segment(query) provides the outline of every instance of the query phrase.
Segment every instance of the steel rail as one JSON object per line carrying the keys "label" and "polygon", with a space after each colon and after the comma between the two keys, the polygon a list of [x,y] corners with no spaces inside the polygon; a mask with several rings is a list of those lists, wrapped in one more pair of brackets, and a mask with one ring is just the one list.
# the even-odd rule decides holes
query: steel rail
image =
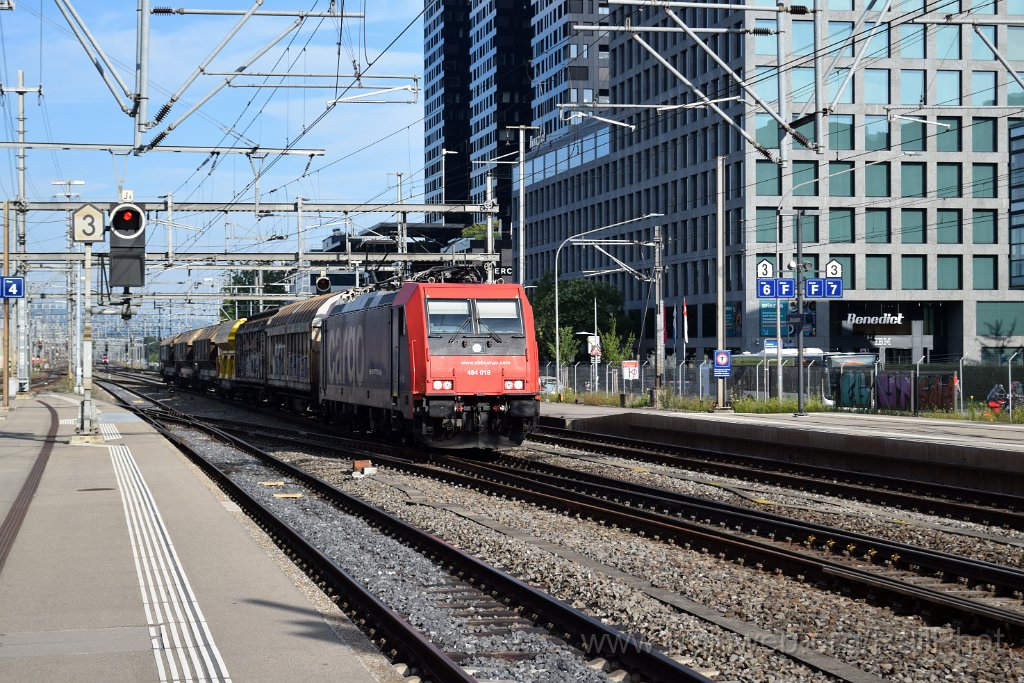
{"label": "steel rail", "polygon": [[[177,422],[184,422],[260,459],[264,463],[301,482],[333,504],[367,520],[427,555],[467,571],[465,579],[474,581],[486,589],[496,590],[524,608],[535,622],[545,623],[564,640],[592,657],[602,657],[652,681],[711,683],[711,679],[677,662],[641,641],[607,625],[452,546],[448,543],[374,506],[344,492],[290,464],[280,460],[227,431],[205,425],[185,415],[165,418]],[[248,512],[250,506],[261,507],[222,473],[196,454],[197,464],[229,492]],[[357,584],[299,536],[303,557],[313,566],[319,567],[322,560],[344,576],[353,586],[343,585],[344,591],[361,589]],[[169,439],[187,452],[192,450],[154,421],[149,422]],[[268,524],[285,526],[284,534],[296,535],[292,530],[267,512],[261,512],[259,516],[269,515]],[[391,609],[379,603],[374,608]],[[440,680],[462,680],[443,676]]]}
{"label": "steel rail", "polygon": [[911,598],[973,621],[965,627],[982,629],[1004,628],[1018,635],[1024,632],[1024,613],[1006,610],[856,568],[826,559],[817,558],[755,539],[745,539],[726,532],[655,512],[571,491],[564,488],[509,475],[479,466],[480,473],[488,478],[434,465],[423,465],[386,456],[376,456],[379,463],[442,480],[490,490],[505,496],[527,500],[536,504],[582,514],[660,539],[667,538],[690,547],[694,545],[748,562],[756,559],[758,568],[779,570],[802,578],[812,577],[825,585],[840,580],[846,585],[855,584],[861,592]]}
{"label": "steel rail", "polygon": [[[952,517],[963,520],[1002,525],[1011,528],[1024,528],[1024,498],[1000,493],[989,493],[939,484],[901,479],[768,458],[707,449],[646,442],[608,435],[573,432],[569,430],[544,426],[527,438],[532,441],[577,448],[599,448],[608,455],[708,472],[744,480],[775,484],[791,488],[799,486],[868,502],[889,504],[904,509]],[[960,502],[966,496],[972,496],[976,503]],[[800,474],[781,471],[788,468]]]}
{"label": "steel rail", "polygon": [[[770,534],[815,539],[803,542],[811,547],[816,543],[820,549],[827,550],[834,546],[852,553],[851,546],[869,555],[887,559],[895,566],[916,566],[948,576],[961,577],[999,587],[1007,594],[1024,589],[1024,571],[989,562],[883,539],[822,524],[791,519],[777,514],[661,489],[626,481],[506,456],[513,464],[487,463],[486,468],[498,468],[511,476],[522,476],[527,472],[538,481],[561,487],[582,486],[587,494],[603,498],[612,497],[632,504],[678,515],[686,515],[734,528],[750,528],[753,535],[762,536]],[[479,464],[454,457],[452,461],[468,468],[480,468]]]}

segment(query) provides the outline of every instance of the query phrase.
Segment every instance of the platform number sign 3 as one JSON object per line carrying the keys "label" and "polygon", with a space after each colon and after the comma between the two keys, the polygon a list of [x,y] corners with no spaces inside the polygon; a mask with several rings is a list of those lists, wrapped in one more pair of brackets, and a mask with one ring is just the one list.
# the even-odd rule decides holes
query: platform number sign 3
{"label": "platform number sign 3", "polygon": [[73,213],[73,239],[77,242],[98,242],[104,240],[104,224],[102,211],[90,204],[85,204]]}

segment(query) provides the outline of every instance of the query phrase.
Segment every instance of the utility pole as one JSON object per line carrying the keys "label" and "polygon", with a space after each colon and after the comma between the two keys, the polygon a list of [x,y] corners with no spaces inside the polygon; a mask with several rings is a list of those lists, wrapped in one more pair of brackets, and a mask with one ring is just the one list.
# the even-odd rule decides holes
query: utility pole
{"label": "utility pole", "polygon": [[653,242],[655,251],[653,276],[655,289],[655,299],[657,307],[656,316],[656,331],[655,379],[654,408],[660,408],[661,401],[660,392],[663,387],[665,359],[665,329],[663,277],[661,227],[657,222],[653,227]]}
{"label": "utility pole", "polygon": [[[25,94],[31,92],[42,94],[42,85],[28,89],[24,83],[24,70],[18,70],[18,86],[12,90],[7,91],[18,94],[18,139],[19,143],[17,155],[18,185],[16,228],[17,251],[20,256],[26,252],[26,215],[25,211],[26,201],[25,191],[26,179],[25,113],[24,98]],[[27,298],[19,298],[16,304],[16,339],[18,392],[27,392],[29,387],[27,316],[28,304]],[[15,267],[17,275],[27,278],[27,271],[24,259],[19,258]],[[0,92],[5,91],[0,85]]]}
{"label": "utility pole", "polygon": [[[67,320],[70,334],[67,335],[68,351],[68,379],[74,381],[79,377],[78,371],[80,346],[79,341],[79,326],[77,316],[76,294],[77,290],[77,266],[69,263],[66,280],[67,292]],[[68,201],[79,195],[70,191],[72,186],[85,185],[83,180],[53,180],[51,185],[64,187],[64,191],[55,195],[64,197]],[[66,211],[67,219],[67,244],[68,254],[77,251],[77,246],[73,239],[73,231],[72,226],[73,212],[70,208]],[[76,391],[80,383],[75,381]]]}
{"label": "utility pole", "polygon": [[518,163],[519,183],[518,232],[517,236],[518,266],[518,283],[525,286],[526,276],[525,231],[526,224],[525,215],[525,158],[526,130],[538,130],[538,126],[518,125],[516,126],[508,126],[506,130],[519,130],[519,156]]}
{"label": "utility pole", "polygon": [[[716,317],[717,349],[726,349],[725,318],[726,281],[725,216],[725,189],[724,185],[725,157],[720,155],[716,160],[716,197],[717,201],[716,222],[716,301],[717,313]],[[717,378],[717,397],[716,410],[733,410],[727,405],[726,378]]]}
{"label": "utility pole", "polygon": [[[396,237],[397,243],[396,247],[398,255],[407,253],[407,211],[400,210],[396,233]],[[405,172],[397,172],[393,173],[397,178],[397,185],[398,205],[403,204],[403,199],[402,180]],[[400,261],[400,273],[403,278],[407,274],[408,262]]]}

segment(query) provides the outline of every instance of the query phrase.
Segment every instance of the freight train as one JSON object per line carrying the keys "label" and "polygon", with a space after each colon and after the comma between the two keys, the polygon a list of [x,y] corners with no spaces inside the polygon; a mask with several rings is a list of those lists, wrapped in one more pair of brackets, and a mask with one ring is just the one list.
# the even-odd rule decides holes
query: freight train
{"label": "freight train", "polygon": [[179,333],[161,341],[160,354],[161,372],[166,382],[252,402],[259,402],[314,416],[352,432],[389,433],[395,437],[440,448],[492,448],[520,444],[539,420],[539,363],[532,310],[520,284],[406,282],[392,290],[348,291],[313,297],[243,319]]}

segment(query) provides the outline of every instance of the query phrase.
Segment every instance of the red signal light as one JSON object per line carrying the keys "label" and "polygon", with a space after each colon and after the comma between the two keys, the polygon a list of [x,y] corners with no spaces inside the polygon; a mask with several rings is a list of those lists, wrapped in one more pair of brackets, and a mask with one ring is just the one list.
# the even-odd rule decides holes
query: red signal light
{"label": "red signal light", "polygon": [[132,221],[135,217],[135,213],[129,210],[127,210],[123,213],[122,218],[125,221]]}

